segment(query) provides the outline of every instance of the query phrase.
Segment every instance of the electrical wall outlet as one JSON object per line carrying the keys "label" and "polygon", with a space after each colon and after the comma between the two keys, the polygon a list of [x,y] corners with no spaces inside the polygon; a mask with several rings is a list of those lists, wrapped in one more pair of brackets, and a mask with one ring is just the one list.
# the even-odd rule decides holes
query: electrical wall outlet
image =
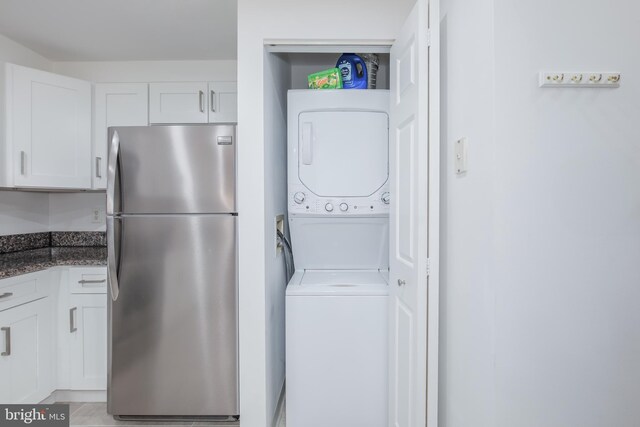
{"label": "electrical wall outlet", "polygon": [[283,250],[283,246],[281,242],[279,241],[278,236],[278,231],[284,235],[284,216],[285,215],[281,214],[276,216],[275,220],[276,234],[275,232],[276,240],[276,256],[280,254]]}
{"label": "electrical wall outlet", "polygon": [[106,217],[104,208],[98,207],[97,207],[92,210],[91,218],[91,222],[100,224],[106,222]]}

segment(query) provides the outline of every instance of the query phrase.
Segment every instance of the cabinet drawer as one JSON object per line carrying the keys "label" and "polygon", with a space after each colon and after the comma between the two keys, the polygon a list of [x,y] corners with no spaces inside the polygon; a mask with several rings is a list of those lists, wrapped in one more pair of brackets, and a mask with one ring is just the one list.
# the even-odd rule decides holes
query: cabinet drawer
{"label": "cabinet drawer", "polygon": [[72,294],[104,294],[107,290],[107,274],[106,267],[92,267],[90,268],[71,268],[69,274],[69,289]]}
{"label": "cabinet drawer", "polygon": [[22,304],[33,301],[48,295],[48,290],[47,272],[36,272],[0,280],[0,311]]}

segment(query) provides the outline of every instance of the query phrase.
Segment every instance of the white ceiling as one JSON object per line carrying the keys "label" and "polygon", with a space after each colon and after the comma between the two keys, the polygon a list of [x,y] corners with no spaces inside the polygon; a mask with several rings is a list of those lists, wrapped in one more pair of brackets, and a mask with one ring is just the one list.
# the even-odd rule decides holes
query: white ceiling
{"label": "white ceiling", "polygon": [[0,33],[53,61],[108,61],[131,60],[183,60],[236,59],[237,29],[237,5],[235,0],[0,0]]}

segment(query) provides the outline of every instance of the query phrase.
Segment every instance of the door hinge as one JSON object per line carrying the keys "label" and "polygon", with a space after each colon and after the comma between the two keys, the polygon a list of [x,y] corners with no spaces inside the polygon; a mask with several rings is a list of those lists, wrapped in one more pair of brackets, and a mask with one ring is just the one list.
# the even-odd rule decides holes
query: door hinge
{"label": "door hinge", "polygon": [[426,272],[427,276],[430,276],[431,270],[430,261],[429,257],[426,261]]}
{"label": "door hinge", "polygon": [[427,46],[431,47],[431,30],[429,29],[427,29],[426,36],[427,42]]}

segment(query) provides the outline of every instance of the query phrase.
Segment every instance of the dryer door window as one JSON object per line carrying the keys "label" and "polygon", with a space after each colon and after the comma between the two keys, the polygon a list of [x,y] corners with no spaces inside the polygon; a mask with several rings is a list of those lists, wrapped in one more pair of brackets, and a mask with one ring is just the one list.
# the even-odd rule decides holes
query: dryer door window
{"label": "dryer door window", "polygon": [[298,132],[298,164],[300,181],[314,194],[325,197],[364,197],[372,195],[384,185],[388,179],[388,114],[381,112],[344,111],[320,111],[318,112],[304,112],[299,115]]}

